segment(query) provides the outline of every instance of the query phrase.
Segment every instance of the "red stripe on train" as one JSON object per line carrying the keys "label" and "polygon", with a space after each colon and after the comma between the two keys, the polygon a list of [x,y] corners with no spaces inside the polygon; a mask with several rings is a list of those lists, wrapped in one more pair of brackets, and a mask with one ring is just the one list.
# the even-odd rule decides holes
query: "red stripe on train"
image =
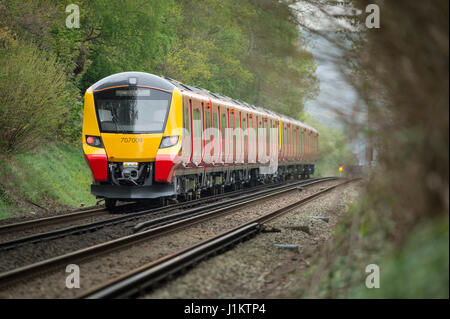
{"label": "red stripe on train", "polygon": [[174,161],[177,156],[178,155],[164,154],[158,154],[156,155],[155,164],[155,181],[158,182],[167,182],[171,183],[173,179],[174,171],[175,168]]}
{"label": "red stripe on train", "polygon": [[95,181],[107,181],[107,158],[106,154],[86,154],[86,159],[90,167]]}

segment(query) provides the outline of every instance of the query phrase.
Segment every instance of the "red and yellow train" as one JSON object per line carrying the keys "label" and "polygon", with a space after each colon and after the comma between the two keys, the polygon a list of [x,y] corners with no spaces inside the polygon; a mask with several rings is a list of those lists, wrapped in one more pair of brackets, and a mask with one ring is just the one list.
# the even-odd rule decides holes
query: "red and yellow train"
{"label": "red and yellow train", "polygon": [[238,189],[247,184],[267,183],[292,177],[307,178],[314,173],[314,165],[318,152],[318,131],[298,121],[262,108],[196,87],[189,86],[171,79],[140,72],[123,72],[106,77],[90,87],[85,93],[83,128],[83,148],[86,159],[92,171],[94,182],[91,187],[92,194],[105,200],[107,208],[114,206],[117,200],[128,201],[159,198],[166,199],[182,198],[186,200],[199,197],[202,191],[221,193],[227,187]]}

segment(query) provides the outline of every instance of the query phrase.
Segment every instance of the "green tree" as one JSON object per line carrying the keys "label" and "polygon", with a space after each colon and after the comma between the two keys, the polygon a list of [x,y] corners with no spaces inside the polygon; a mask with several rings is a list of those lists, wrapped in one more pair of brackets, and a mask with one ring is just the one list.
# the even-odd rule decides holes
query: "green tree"
{"label": "green tree", "polygon": [[54,55],[45,53],[31,44],[16,40],[7,48],[0,52],[0,63],[2,70],[0,77],[0,152],[7,153],[18,151],[29,150],[38,145],[46,137],[57,137],[57,127],[65,122],[64,115],[69,112],[68,105],[72,104],[78,91],[67,79],[63,66],[59,63]]}
{"label": "green tree", "polygon": [[87,58],[91,64],[83,76],[80,87],[83,91],[92,84],[104,77],[114,73],[126,71],[135,71],[152,72],[160,59],[166,55],[170,46],[176,41],[174,26],[179,14],[172,1],[164,0],[142,1],[138,2],[130,0],[124,1],[120,0],[98,0],[94,1],[85,1],[83,5],[87,8],[86,13],[80,22],[88,30],[89,52]]}
{"label": "green tree", "polygon": [[207,0],[201,2],[190,0],[176,2],[181,6],[182,20],[177,29],[178,41],[171,49],[167,57],[158,64],[159,71],[183,82],[203,87],[212,91],[221,93],[295,117],[300,116],[305,101],[315,96],[318,90],[317,79],[314,75],[315,65],[312,55],[303,48],[300,34],[295,16],[287,3],[270,0],[255,1]]}

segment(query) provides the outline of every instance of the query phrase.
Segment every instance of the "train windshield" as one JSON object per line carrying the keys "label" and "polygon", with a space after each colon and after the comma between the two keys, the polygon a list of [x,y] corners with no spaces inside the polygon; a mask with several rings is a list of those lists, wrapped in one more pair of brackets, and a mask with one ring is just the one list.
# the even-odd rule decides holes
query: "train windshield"
{"label": "train windshield", "polygon": [[136,134],[143,133],[162,133],[164,129],[171,99],[171,94],[163,91],[147,88],[117,88],[98,92],[94,94],[94,99],[101,132],[110,133],[132,133]]}

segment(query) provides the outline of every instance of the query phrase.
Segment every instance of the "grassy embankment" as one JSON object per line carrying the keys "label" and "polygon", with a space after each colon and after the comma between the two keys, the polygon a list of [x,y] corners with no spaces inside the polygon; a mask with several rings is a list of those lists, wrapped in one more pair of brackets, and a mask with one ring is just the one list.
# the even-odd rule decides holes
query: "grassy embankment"
{"label": "grassy embankment", "polygon": [[40,210],[39,206],[49,210],[55,207],[59,209],[92,205],[96,203],[95,198],[90,194],[89,187],[92,181],[91,173],[83,157],[81,149],[64,144],[62,145],[50,145],[39,148],[30,153],[13,155],[7,158],[2,156],[2,160],[6,165],[0,165],[0,218],[10,217],[12,212],[26,213],[35,210]]}

